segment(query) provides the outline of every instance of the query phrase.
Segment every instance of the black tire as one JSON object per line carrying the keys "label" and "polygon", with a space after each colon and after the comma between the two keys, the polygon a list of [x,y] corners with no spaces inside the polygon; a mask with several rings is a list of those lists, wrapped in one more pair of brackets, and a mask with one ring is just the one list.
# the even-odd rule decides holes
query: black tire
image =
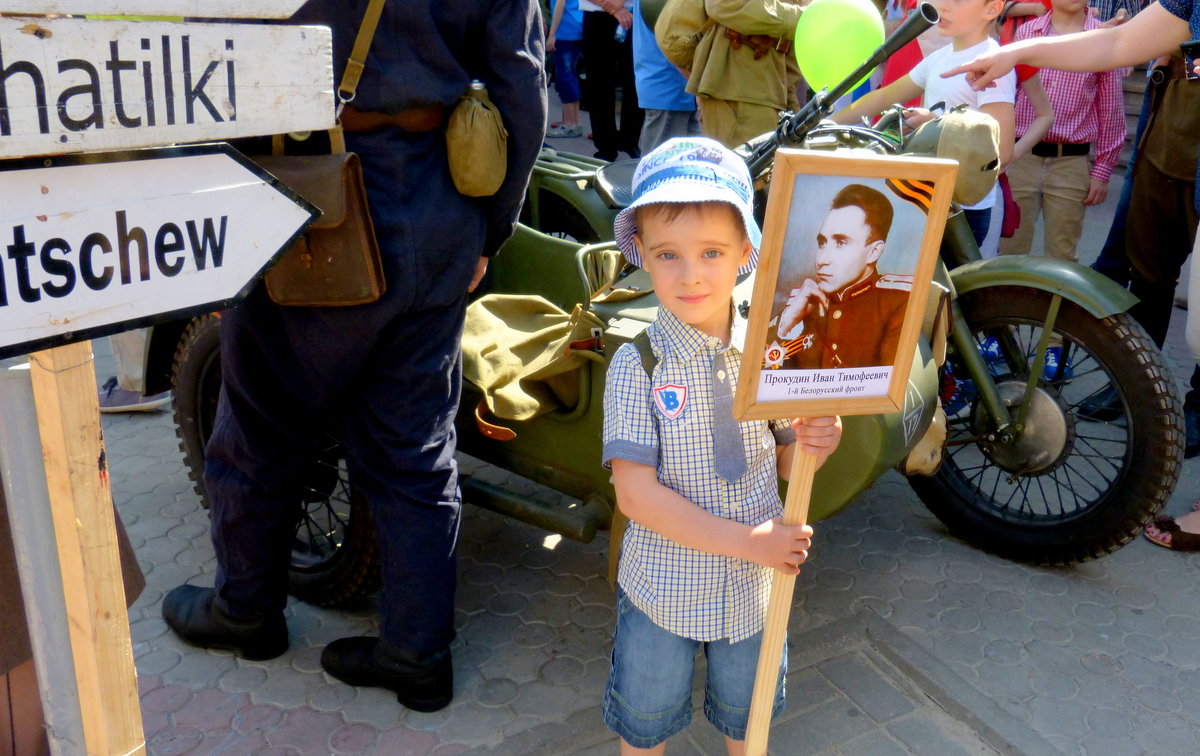
{"label": "black tire", "polygon": [[563,197],[548,191],[542,191],[540,197],[540,214],[542,222],[541,227],[537,229],[543,233],[560,238],[571,239],[581,244],[592,244],[603,240],[601,234],[593,228],[584,216]]}
{"label": "black tire", "polygon": [[[299,506],[296,534],[289,571],[289,592],[300,600],[319,606],[338,606],[359,603],[379,587],[378,551],[374,530],[365,501],[353,491],[341,446],[332,436],[328,438],[310,466],[303,499]],[[195,317],[183,331],[174,359],[172,381],[176,429],[188,474],[207,509],[203,481],[204,449],[213,427],[220,388],[220,318],[214,314]]]}
{"label": "black tire", "polygon": [[[1181,470],[1183,446],[1182,408],[1173,377],[1146,332],[1125,312],[1099,320],[1064,299],[1053,329],[1069,358],[1070,372],[1041,377],[1025,431],[1008,440],[986,438],[995,427],[953,352],[948,364],[958,381],[960,402],[948,402],[949,436],[945,460],[935,476],[909,478],[910,484],[928,508],[959,538],[1009,559],[1045,565],[1066,565],[1107,555],[1133,539],[1161,509],[1173,491]],[[1020,400],[1030,369],[1028,356],[1035,353],[1052,295],[1024,287],[994,287],[968,293],[958,300],[978,346],[990,337],[997,339],[1003,355],[991,361],[989,367],[1007,404]],[[1108,390],[1113,403],[1096,402]]]}

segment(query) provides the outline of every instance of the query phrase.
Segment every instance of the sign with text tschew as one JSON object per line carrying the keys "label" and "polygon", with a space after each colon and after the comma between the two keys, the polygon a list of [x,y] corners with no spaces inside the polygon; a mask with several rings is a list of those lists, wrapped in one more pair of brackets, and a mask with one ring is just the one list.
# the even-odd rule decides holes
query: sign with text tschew
{"label": "sign with text tschew", "polygon": [[229,305],[243,297],[278,251],[289,245],[320,211],[226,144],[148,150],[121,156],[86,155],[27,161],[0,173],[0,358]]}
{"label": "sign with text tschew", "polygon": [[212,18],[288,18],[303,4],[304,0],[122,0],[118,3],[113,0],[0,0],[0,13],[40,14],[100,15],[155,16],[182,16]]}
{"label": "sign with text tschew", "polygon": [[105,20],[9,18],[0,18],[0,158],[135,148],[328,128],[334,125],[331,34],[327,27],[251,24],[143,22]]}

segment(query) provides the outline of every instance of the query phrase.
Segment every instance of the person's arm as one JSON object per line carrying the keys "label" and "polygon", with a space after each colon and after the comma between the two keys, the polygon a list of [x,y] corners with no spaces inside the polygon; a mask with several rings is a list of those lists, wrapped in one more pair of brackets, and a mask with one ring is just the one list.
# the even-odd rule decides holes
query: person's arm
{"label": "person's arm", "polygon": [[1176,49],[1178,44],[1190,38],[1187,21],[1174,15],[1155,2],[1128,21],[1118,26],[1056,37],[1017,42],[983,54],[972,61],[941,74],[946,77],[964,73],[973,89],[982,90],[1019,63],[1040,67],[1074,71],[1096,71],[1133,66]]}
{"label": "person's arm", "polygon": [[848,106],[833,114],[832,120],[841,124],[858,124],[863,117],[872,118],[895,103],[902,103],[922,95],[923,90],[908,74],[885,87],[871,91]]}
{"label": "person's arm", "polygon": [[556,34],[564,15],[564,11],[567,0],[555,0],[553,15],[547,38],[546,47],[547,51],[553,52],[556,45]]}
{"label": "person's arm", "polygon": [[1046,7],[1040,2],[1014,2],[1006,12],[1006,17],[1039,17],[1045,15],[1047,11]]}
{"label": "person's arm", "polygon": [[1089,192],[1084,200],[1085,205],[1101,204],[1106,199],[1110,177],[1115,167],[1126,136],[1126,125],[1123,107],[1123,91],[1121,83],[1122,76],[1120,70],[1111,70],[1097,74],[1096,95],[1093,105],[1097,128],[1097,138],[1095,144],[1095,158],[1090,174]]}
{"label": "person's arm", "polygon": [[625,516],[650,530],[683,546],[710,553],[747,560],[794,575],[807,556],[812,530],[809,526],[785,526],[777,517],[752,527],[711,513],[659,482],[655,467],[615,457],[612,461],[612,474],[618,506]]}
{"label": "person's arm", "polygon": [[840,416],[824,416],[826,417],[793,418],[790,422],[791,428],[795,436],[795,441],[777,448],[777,472],[784,481],[789,480],[796,448],[818,457],[817,469],[824,464],[840,443],[842,431],[842,424]]}
{"label": "person's arm", "polygon": [[1009,165],[1022,157],[1030,151],[1034,145],[1043,139],[1053,125],[1054,121],[1053,110],[1039,73],[1035,74],[1020,84],[1034,111],[1035,116],[1024,134],[1013,146]]}
{"label": "person's arm", "polygon": [[1001,163],[1001,169],[1009,165],[1012,159],[1015,135],[1015,108],[1012,102],[992,102],[981,105],[979,109],[994,118],[999,126],[999,155]]}
{"label": "person's arm", "polygon": [[544,60],[543,17],[537,4],[526,0],[502,0],[493,3],[484,34],[480,61],[482,69],[477,76],[486,82],[490,99],[499,111],[508,134],[507,171],[501,187],[494,195],[479,200],[485,209],[487,229],[482,255],[492,256],[513,233],[531,173],[544,139],[548,109]]}
{"label": "person's arm", "polygon": [[764,35],[791,39],[802,10],[800,5],[780,0],[704,0],[706,13],[713,21],[743,34],[752,35]]}

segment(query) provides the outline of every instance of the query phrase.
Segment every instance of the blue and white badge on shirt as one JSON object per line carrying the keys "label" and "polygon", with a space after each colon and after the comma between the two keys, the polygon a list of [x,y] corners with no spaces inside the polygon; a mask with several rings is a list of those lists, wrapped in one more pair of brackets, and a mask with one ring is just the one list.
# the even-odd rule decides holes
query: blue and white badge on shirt
{"label": "blue and white badge on shirt", "polygon": [[665,418],[672,420],[677,419],[683,412],[686,405],[688,394],[688,387],[677,384],[666,384],[653,389],[653,396],[656,407]]}

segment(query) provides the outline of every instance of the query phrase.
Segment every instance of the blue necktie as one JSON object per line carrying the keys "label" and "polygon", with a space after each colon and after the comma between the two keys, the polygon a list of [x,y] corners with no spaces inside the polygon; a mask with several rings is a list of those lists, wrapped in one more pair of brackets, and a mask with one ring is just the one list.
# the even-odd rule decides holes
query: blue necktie
{"label": "blue necktie", "polygon": [[744,474],[747,468],[745,451],[739,425],[732,416],[734,385],[734,374],[730,352],[726,350],[718,353],[713,361],[711,383],[714,394],[713,405],[713,423],[712,432],[716,471],[719,476],[729,482],[734,482]]}

